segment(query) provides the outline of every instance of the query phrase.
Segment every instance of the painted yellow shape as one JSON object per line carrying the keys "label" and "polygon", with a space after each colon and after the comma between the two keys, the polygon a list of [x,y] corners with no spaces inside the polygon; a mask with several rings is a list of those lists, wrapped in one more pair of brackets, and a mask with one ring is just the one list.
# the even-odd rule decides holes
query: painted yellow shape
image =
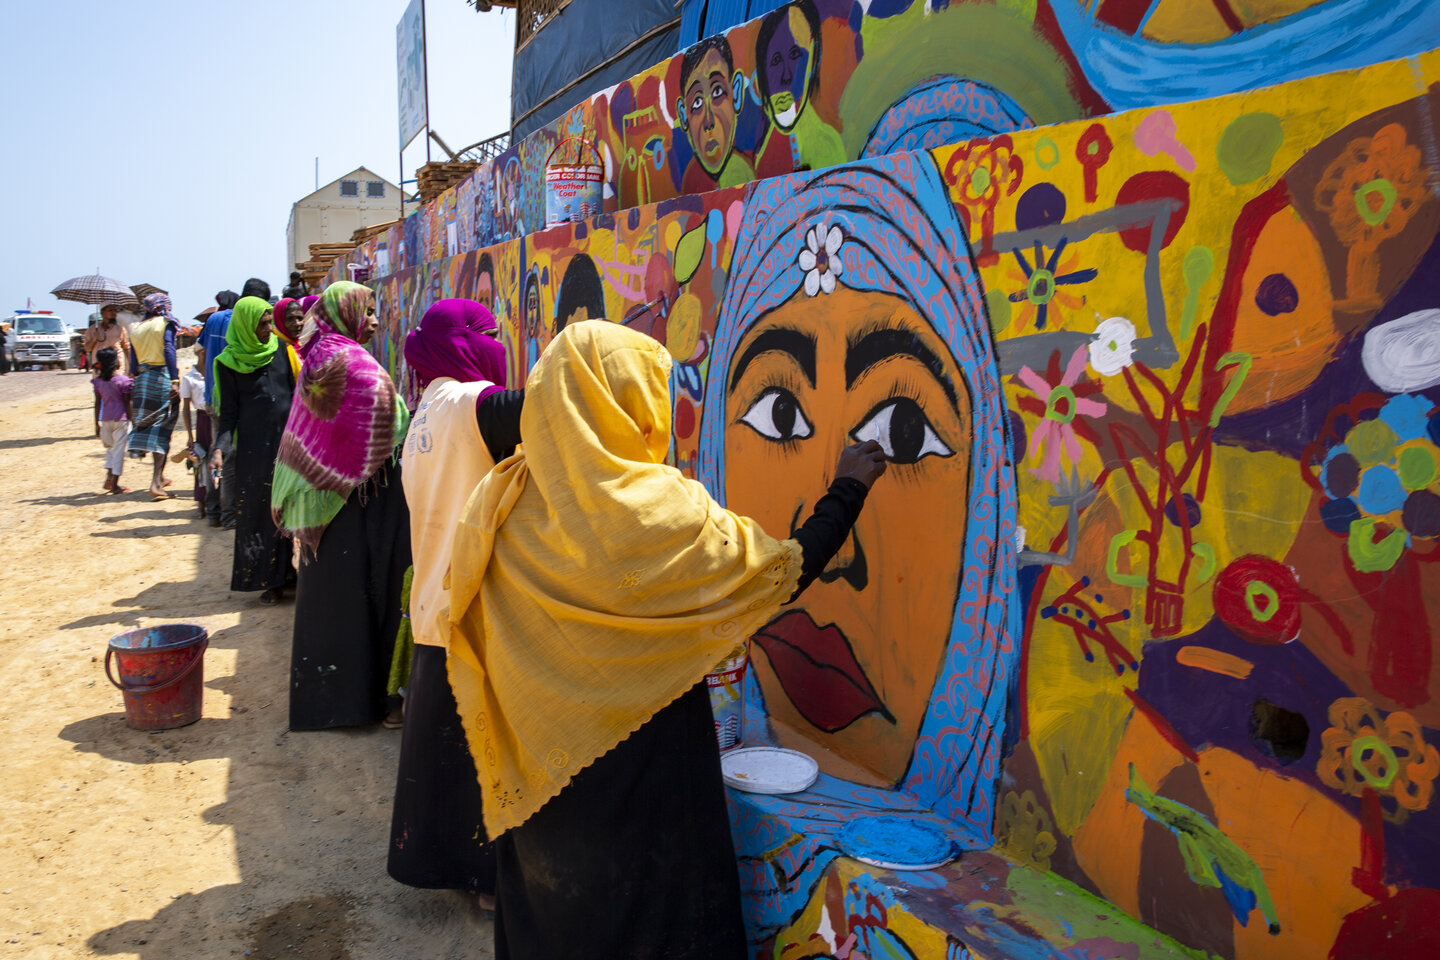
{"label": "painted yellow shape", "polygon": [[1211,43],[1231,36],[1231,32],[1216,9],[1212,0],[1161,0],[1149,18],[1141,32],[1145,38],[1164,43]]}
{"label": "painted yellow shape", "polygon": [[[1031,638],[1027,672],[1025,676],[1030,740],[1059,830],[1070,833],[1079,825],[1100,791],[1132,705],[1123,690],[1134,685],[1135,674],[1127,669],[1123,676],[1117,676],[1100,650],[1092,643],[1095,662],[1084,660],[1071,629],[1050,620],[1037,618]],[[1058,568],[1053,571],[1045,589],[1045,604],[1051,603],[1075,582]]]}
{"label": "painted yellow shape", "polygon": [[1231,7],[1241,21],[1248,27],[1279,20],[1291,15],[1319,5],[1325,0],[1230,0]]}
{"label": "painted yellow shape", "polygon": [[1176,661],[1181,665],[1208,671],[1237,679],[1246,679],[1253,670],[1253,662],[1223,651],[1192,645],[1186,645],[1177,650]]}

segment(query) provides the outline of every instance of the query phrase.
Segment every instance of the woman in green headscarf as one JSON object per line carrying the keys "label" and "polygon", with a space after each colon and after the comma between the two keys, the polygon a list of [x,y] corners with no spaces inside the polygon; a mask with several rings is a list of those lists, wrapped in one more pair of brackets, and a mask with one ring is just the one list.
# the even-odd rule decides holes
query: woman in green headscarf
{"label": "woman in green headscarf", "polygon": [[210,463],[218,470],[223,456],[227,471],[233,471],[236,487],[236,533],[231,589],[237,591],[261,591],[260,603],[270,605],[281,600],[285,587],[294,583],[291,540],[280,534],[270,516],[271,490],[275,459],[291,406],[296,379],[273,331],[273,310],[265,300],[251,296],[237,301],[227,333],[227,347],[214,359],[212,415],[219,417],[219,434]]}

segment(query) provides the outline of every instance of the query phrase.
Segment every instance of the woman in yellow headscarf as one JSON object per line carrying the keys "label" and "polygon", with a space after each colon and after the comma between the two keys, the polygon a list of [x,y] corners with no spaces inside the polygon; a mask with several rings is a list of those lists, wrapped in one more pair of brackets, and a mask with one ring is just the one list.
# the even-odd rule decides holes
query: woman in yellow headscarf
{"label": "woman in yellow headscarf", "polygon": [[658,341],[604,320],[567,325],[529,374],[521,423],[523,446],[479,483],[456,533],[451,566],[450,676],[480,781],[486,829],[495,840],[499,872],[496,957],[541,960],[548,957],[739,958],[746,954],[737,873],[704,674],[816,577],[845,542],[872,482],[886,469],[880,446],[871,441],[843,451],[832,484],[804,525],[782,541],[716,503],[703,487],[663,463],[670,441],[669,355]]}

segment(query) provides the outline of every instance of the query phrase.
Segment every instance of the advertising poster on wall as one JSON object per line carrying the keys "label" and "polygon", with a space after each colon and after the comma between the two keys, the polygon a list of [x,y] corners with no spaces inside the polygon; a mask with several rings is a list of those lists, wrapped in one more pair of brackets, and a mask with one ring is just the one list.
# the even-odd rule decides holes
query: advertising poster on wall
{"label": "advertising poster on wall", "polygon": [[428,107],[426,93],[426,63],[424,43],[424,13],[423,0],[411,0],[397,26],[397,76],[399,140],[402,151],[428,122]]}

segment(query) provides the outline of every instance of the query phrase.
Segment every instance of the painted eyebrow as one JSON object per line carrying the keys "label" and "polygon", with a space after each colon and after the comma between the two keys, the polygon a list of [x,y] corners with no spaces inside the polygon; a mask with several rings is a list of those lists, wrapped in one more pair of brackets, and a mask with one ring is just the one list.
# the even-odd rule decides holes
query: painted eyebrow
{"label": "painted eyebrow", "polygon": [[910,356],[923,365],[943,388],[953,407],[959,412],[958,397],[954,384],[946,374],[941,360],[914,332],[898,327],[881,327],[848,340],[845,363],[846,389],[850,389],[858,378],[871,367],[893,356],[901,355]]}
{"label": "painted eyebrow", "polygon": [[750,363],[761,354],[771,351],[778,351],[788,354],[798,363],[813,388],[816,383],[816,339],[810,335],[791,328],[775,328],[764,332],[755,338],[736,363],[729,385],[729,390],[733,391]]}

